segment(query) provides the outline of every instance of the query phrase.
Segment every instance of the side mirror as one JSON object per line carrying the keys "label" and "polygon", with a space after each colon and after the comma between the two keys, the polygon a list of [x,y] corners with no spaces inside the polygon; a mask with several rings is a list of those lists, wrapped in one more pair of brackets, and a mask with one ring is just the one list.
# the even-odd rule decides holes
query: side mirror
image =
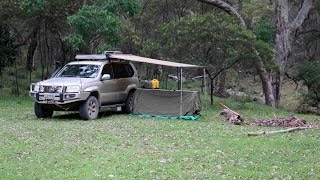
{"label": "side mirror", "polygon": [[111,75],[109,74],[105,74],[101,77],[101,81],[108,80],[112,79],[111,78]]}

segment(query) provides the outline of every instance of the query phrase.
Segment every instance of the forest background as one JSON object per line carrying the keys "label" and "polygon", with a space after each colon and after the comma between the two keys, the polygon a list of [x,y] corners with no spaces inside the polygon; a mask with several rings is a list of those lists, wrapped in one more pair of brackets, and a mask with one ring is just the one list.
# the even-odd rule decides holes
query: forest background
{"label": "forest background", "polygon": [[[59,61],[64,64],[74,60],[75,54],[82,53],[101,53],[107,50],[119,50],[123,52],[154,58],[206,66],[210,81],[209,91],[219,97],[229,97],[228,88],[236,92],[240,91],[250,95],[258,95],[262,98],[262,102],[273,107],[280,107],[281,103],[284,82],[289,81],[293,83],[291,87],[296,89],[299,93],[299,101],[298,111],[305,112],[319,113],[320,105],[320,0],[272,0],[268,1],[258,0],[143,0],[77,0],[73,1],[63,0],[1,0],[0,5],[0,84],[1,96],[13,95],[17,96],[26,95],[29,88],[30,83],[49,78],[55,67],[55,62]],[[149,66],[141,70],[140,74],[145,77],[157,76],[162,81],[167,78],[169,74],[175,74],[174,70],[155,66]],[[201,75],[202,70],[189,72],[184,76],[189,77]],[[253,89],[247,79],[254,79],[258,84],[258,90]]]}

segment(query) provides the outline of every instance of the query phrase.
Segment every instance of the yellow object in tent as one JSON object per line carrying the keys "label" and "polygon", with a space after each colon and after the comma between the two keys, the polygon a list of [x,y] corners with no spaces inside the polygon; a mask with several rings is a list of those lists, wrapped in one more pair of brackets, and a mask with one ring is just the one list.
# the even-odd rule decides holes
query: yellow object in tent
{"label": "yellow object in tent", "polygon": [[151,82],[151,88],[154,89],[159,89],[160,85],[159,81],[157,79],[153,79]]}

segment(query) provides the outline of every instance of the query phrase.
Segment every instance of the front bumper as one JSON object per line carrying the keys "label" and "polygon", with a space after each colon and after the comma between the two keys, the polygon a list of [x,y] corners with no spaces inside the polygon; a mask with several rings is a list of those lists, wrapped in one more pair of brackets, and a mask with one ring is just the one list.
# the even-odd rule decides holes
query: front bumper
{"label": "front bumper", "polygon": [[54,104],[61,105],[79,101],[83,101],[85,100],[89,97],[90,93],[91,92],[72,93],[43,93],[31,91],[30,90],[29,95],[34,101],[35,101],[41,104]]}

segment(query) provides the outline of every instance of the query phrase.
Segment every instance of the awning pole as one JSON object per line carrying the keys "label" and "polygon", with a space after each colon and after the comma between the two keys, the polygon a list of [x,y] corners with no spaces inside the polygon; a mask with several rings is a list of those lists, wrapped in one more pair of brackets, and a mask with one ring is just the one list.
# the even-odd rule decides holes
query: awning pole
{"label": "awning pole", "polygon": [[183,102],[182,97],[183,99],[183,95],[182,92],[183,94],[182,83],[182,67],[180,67],[180,116],[182,116],[182,108]]}
{"label": "awning pole", "polygon": [[207,69],[203,68],[203,73],[204,87],[204,95],[205,107],[207,110],[207,101],[205,100],[207,92],[206,81],[206,70]]}
{"label": "awning pole", "polygon": [[179,73],[179,69],[177,66],[176,70],[177,82],[177,89],[180,90],[180,78]]}

